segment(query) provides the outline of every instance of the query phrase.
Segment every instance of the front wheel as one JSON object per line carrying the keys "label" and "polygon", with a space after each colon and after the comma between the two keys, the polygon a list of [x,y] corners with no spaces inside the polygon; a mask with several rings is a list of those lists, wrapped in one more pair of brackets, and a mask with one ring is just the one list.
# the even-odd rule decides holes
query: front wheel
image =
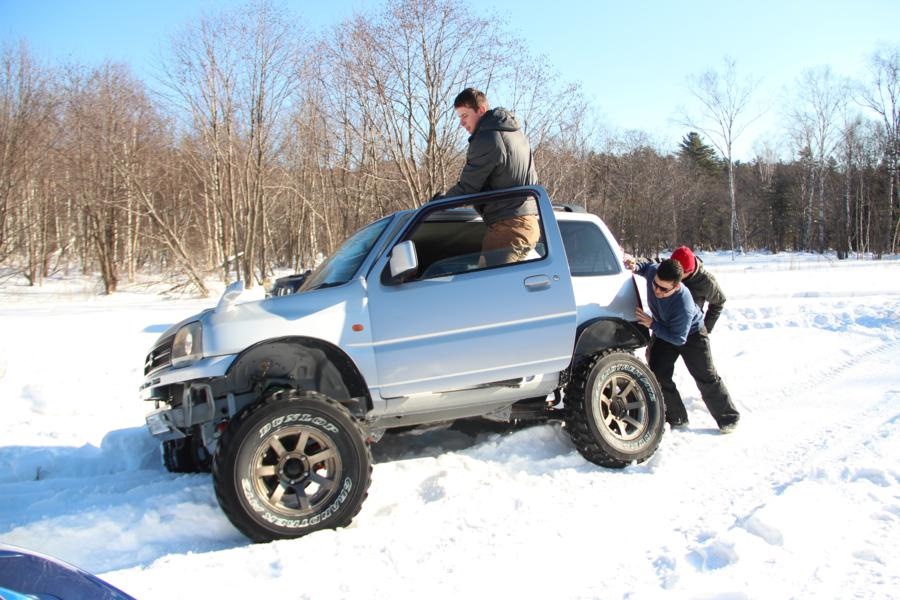
{"label": "front wheel", "polygon": [[588,460],[604,467],[621,468],[633,462],[643,462],[653,455],[661,440],[665,422],[663,396],[656,378],[647,366],[630,354],[622,351],[607,351],[585,360],[575,371],[566,390],[566,428],[577,449]]}
{"label": "front wheel", "polygon": [[285,390],[272,393],[259,404],[232,422],[220,441],[213,465],[214,488],[221,507],[233,524],[243,533],[256,542],[299,537],[320,529],[331,529],[348,525],[360,509],[367,495],[371,473],[371,455],[361,430],[346,409],[336,402],[319,394]]}

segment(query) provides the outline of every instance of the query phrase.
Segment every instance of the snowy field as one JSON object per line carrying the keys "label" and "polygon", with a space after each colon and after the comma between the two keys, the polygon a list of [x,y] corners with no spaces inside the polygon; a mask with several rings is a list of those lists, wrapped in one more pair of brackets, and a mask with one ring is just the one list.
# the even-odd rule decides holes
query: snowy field
{"label": "snowy field", "polygon": [[350,528],[316,533],[298,540],[252,545],[232,527],[217,505],[209,475],[176,475],[165,472],[157,445],[142,425],[147,406],[137,399],[143,359],[152,342],[169,325],[217,301],[163,297],[152,286],[131,286],[111,297],[98,296],[95,281],[50,281],[38,289],[10,279],[0,286],[0,541],[51,554],[95,573],[138,599],[257,598],[313,599],[574,598],[900,598],[900,260],[860,261],[797,254],[740,256],[700,254],[730,299],[711,339],[717,365],[743,417],[734,435],[720,436],[681,363],[675,373],[690,413],[690,429],[667,433],[650,461],[615,472],[585,462],[558,423],[493,433],[446,430],[387,436],[374,448],[375,464],[368,500]]}

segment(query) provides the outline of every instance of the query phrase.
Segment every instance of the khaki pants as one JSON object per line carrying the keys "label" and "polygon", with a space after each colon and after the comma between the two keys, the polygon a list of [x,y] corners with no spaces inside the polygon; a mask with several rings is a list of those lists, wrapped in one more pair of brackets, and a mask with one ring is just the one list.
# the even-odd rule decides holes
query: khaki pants
{"label": "khaki pants", "polygon": [[489,226],[483,239],[482,252],[479,264],[483,266],[491,266],[522,261],[531,250],[535,248],[541,234],[537,216],[528,215],[501,220]]}

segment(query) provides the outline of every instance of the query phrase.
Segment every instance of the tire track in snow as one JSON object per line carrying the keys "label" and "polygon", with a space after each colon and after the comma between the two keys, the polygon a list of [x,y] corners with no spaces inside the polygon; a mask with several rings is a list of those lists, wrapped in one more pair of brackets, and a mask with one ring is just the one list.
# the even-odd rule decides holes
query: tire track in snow
{"label": "tire track in snow", "polygon": [[828,387],[833,379],[849,372],[863,363],[868,362],[874,357],[882,355],[887,356],[900,356],[900,341],[890,341],[868,349],[858,354],[848,357],[832,365],[825,366],[811,373],[806,377],[789,385],[778,388],[784,398],[802,398],[810,395],[811,390]]}
{"label": "tire track in snow", "polygon": [[[883,384],[860,385],[872,374],[892,373],[893,357],[900,355],[896,295],[888,293],[889,300],[850,303],[831,295],[835,302],[767,304],[736,302],[726,312],[726,339],[733,343],[737,332],[751,330],[766,338],[769,330],[794,329],[793,335],[778,342],[798,343],[799,358],[776,347],[770,357],[755,355],[763,369],[767,360],[781,358],[778,369],[795,368],[800,377],[791,378],[780,371],[770,378],[739,379],[742,384],[730,388],[737,398],[746,397],[748,401],[739,405],[745,417],[735,436],[695,435],[709,430],[670,434],[663,445],[664,463],[653,470],[655,475],[665,476],[666,465],[676,459],[712,468],[697,477],[682,504],[685,508],[684,546],[669,547],[664,555],[655,554],[656,578],[664,590],[678,586],[679,563],[686,560],[699,576],[714,576],[747,555],[747,538],[755,539],[774,557],[770,564],[777,564],[779,552],[790,551],[791,530],[772,516],[805,494],[811,480],[827,491],[858,482],[857,488],[875,480],[896,488],[899,478],[896,457],[885,472],[873,457],[872,436],[900,420],[900,390],[884,389]],[[889,509],[872,509],[864,497],[860,508],[869,507],[862,525],[886,523],[871,535],[888,539],[900,529],[900,499],[896,495],[886,503]],[[817,336],[848,332],[872,346],[860,350],[858,342],[848,346],[855,354],[825,353],[814,344],[817,338],[804,335],[804,330],[817,330]],[[856,548],[851,559],[862,580],[880,576],[884,558]],[[713,497],[733,499],[724,505],[725,514],[701,515],[691,520],[694,507],[708,502],[708,487],[712,481],[718,488]],[[809,566],[808,577],[777,576],[781,581],[813,581],[787,595],[809,596],[818,581],[815,564]],[[732,463],[716,460],[710,465],[709,454],[735,452],[737,460]],[[817,507],[813,504],[796,511],[801,518]],[[798,297],[794,294],[764,294],[769,298]],[[684,399],[703,406],[699,397]],[[801,345],[808,339],[813,340],[806,351]],[[888,433],[876,437],[891,439]]]}
{"label": "tire track in snow", "polygon": [[[817,525],[816,503],[801,503],[811,492],[834,494],[835,486],[849,487],[860,503],[852,507],[844,506],[846,494],[834,501],[835,523],[841,523],[841,516],[852,515],[855,527],[868,527],[873,537],[890,539],[900,532],[900,499],[893,490],[900,480],[896,448],[881,449],[879,444],[894,444],[900,422],[900,389],[877,390],[878,382],[864,388],[859,396],[846,393],[865,381],[869,371],[891,373],[890,367],[867,369],[874,363],[891,363],[900,343],[891,340],[834,364],[817,370],[781,390],[789,405],[754,414],[751,424],[754,435],[742,437],[741,427],[733,437],[722,439],[734,447],[723,451],[741,451],[747,471],[737,475],[706,473],[705,478],[718,481],[733,500],[729,516],[710,527],[698,526],[685,531],[688,539],[682,555],[700,575],[715,572],[741,560],[742,552],[752,546],[747,534],[763,542],[774,566],[780,553],[797,551],[790,543],[793,526],[795,541],[798,524]],[[898,576],[890,576],[889,559],[862,549],[849,549],[854,568],[861,580],[886,579],[895,584]],[[795,578],[803,588],[791,591],[786,595],[810,596],[840,582],[829,582],[828,572],[812,560],[805,577]],[[657,575],[663,587],[670,587],[678,563],[659,559]],[[841,528],[822,527],[819,534],[826,548],[841,547]],[[686,439],[690,445],[678,444],[683,454],[697,454],[696,438]],[[866,391],[876,392],[877,398],[866,402]],[[880,502],[870,500],[881,487]],[[704,449],[692,459],[702,463]],[[792,517],[779,519],[787,510]],[[718,442],[717,436],[702,436]]]}

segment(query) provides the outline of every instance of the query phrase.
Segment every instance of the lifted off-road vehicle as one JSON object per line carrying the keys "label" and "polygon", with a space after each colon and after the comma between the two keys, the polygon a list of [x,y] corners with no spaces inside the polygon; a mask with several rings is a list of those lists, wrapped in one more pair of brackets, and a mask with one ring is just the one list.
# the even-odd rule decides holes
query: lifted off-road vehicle
{"label": "lifted off-road vehicle", "polygon": [[[653,374],[632,353],[647,342],[647,331],[633,320],[639,296],[632,275],[623,268],[621,250],[602,220],[589,214],[554,207],[542,187],[526,187],[432,202],[416,210],[400,211],[362,228],[307,277],[296,293],[240,303],[241,283],[230,285],[216,306],[169,328],[147,356],[141,398],[156,405],[146,419],[151,433],[162,441],[165,466],[174,472],[211,471],[220,507],[239,530],[255,541],[297,537],[320,529],[347,526],[360,509],[369,488],[372,462],[369,446],[390,430],[478,417],[501,421],[562,419],[575,447],[588,461],[615,469],[650,458],[659,444],[665,423],[662,396]],[[542,235],[537,247],[520,262],[496,265],[480,252],[485,226],[474,207],[481,203],[525,196],[537,202]]]}

